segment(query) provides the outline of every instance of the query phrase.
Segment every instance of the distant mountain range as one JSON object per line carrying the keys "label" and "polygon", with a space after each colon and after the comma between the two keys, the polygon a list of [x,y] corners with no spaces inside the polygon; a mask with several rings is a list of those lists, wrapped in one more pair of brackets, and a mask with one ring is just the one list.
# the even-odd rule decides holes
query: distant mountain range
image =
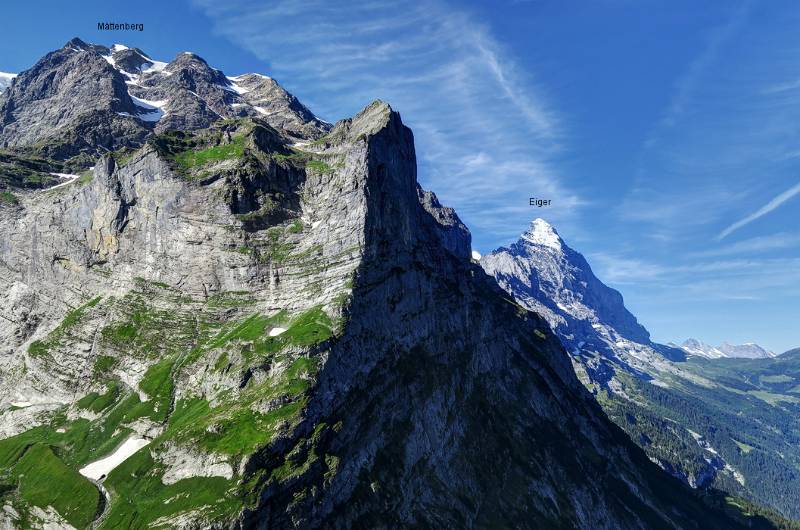
{"label": "distant mountain range", "polygon": [[736,346],[725,343],[716,349],[691,338],[679,347],[651,342],[649,333],[626,308],[621,294],[600,282],[583,256],[569,247],[550,224],[537,218],[515,243],[481,257],[480,264],[522,306],[543,315],[568,350],[575,372],[611,418],[663,468],[694,487],[717,488],[770,506],[792,518],[800,517],[800,356],[787,353],[778,357],[754,344]]}
{"label": "distant mountain range", "polygon": [[693,338],[689,338],[680,345],[680,348],[684,350],[687,354],[711,359],[722,358],[768,358],[775,357],[776,354],[763,348],[755,343],[745,343],[740,345],[736,345],[725,342],[716,347],[711,346],[703,342]]}

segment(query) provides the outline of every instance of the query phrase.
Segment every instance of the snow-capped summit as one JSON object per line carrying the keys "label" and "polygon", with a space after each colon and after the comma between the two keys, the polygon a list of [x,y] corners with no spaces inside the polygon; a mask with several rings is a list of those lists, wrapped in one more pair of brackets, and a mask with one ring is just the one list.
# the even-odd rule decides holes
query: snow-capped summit
{"label": "snow-capped summit", "polygon": [[[245,75],[229,78],[196,54],[180,53],[170,63],[153,59],[143,50],[122,44],[107,46],[88,43],[76,38],[42,58],[31,68],[23,72],[8,86],[13,74],[0,74],[0,113],[7,118],[0,125],[0,144],[12,148],[39,145],[42,156],[73,156],[81,152],[91,156],[125,147],[140,146],[148,136],[171,130],[191,131],[205,128],[220,120],[246,118],[265,123],[291,140],[313,140],[325,134],[332,126],[320,120],[306,107],[274,80],[262,75]],[[63,138],[75,138],[75,145],[65,149]]]}
{"label": "snow-capped summit", "polygon": [[544,246],[559,250],[562,248],[562,241],[556,230],[548,223],[543,219],[537,218],[532,221],[528,230],[520,237],[524,240],[530,243]]}
{"label": "snow-capped summit", "polygon": [[10,85],[13,80],[17,75],[17,74],[10,73],[0,72],[0,94]]}
{"label": "snow-capped summit", "polygon": [[571,330],[569,334],[578,337],[584,334],[573,328],[578,327],[592,335],[593,325],[607,324],[615,329],[617,336],[642,343],[649,343],[649,333],[624,306],[623,299],[619,292],[603,284],[594,274],[590,266],[583,256],[569,247],[552,226],[540,217],[532,221],[528,230],[510,248],[500,248],[484,256],[481,260],[481,266],[491,275],[495,276],[501,285],[518,299],[527,300],[548,319],[554,329],[564,325]]}
{"label": "snow-capped summit", "polygon": [[773,352],[769,351],[757,344],[751,342],[738,345],[731,344],[727,342],[723,342],[718,348],[729,357],[746,358],[771,358],[777,355]]}
{"label": "snow-capped summit", "polygon": [[691,355],[712,359],[726,357],[726,354],[715,347],[693,338],[689,338],[680,345],[679,347]]}
{"label": "snow-capped summit", "polygon": [[728,342],[724,342],[716,348],[694,338],[690,338],[682,343],[680,347],[690,355],[712,359],[723,358],[770,358],[777,355],[754,343],[746,343],[739,345],[735,345]]}
{"label": "snow-capped summit", "polygon": [[574,358],[594,360],[584,363],[591,379],[603,383],[614,373],[599,359],[612,360],[634,374],[641,374],[649,363],[685,359],[685,354],[679,349],[652,343],[648,332],[626,308],[621,294],[603,283],[595,276],[590,266],[583,256],[569,247],[550,224],[537,217],[517,242],[506,248],[500,248],[482,257],[479,264],[508,292],[522,305],[538,313],[545,318]]}

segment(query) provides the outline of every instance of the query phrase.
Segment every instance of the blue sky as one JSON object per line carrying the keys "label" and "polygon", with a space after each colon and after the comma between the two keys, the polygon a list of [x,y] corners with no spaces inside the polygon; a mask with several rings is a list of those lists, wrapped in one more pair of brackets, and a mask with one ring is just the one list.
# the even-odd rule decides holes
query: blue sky
{"label": "blue sky", "polygon": [[[158,2],[143,0],[135,3],[84,1],[62,10],[63,2],[8,2],[0,25],[0,71],[20,71],[73,36],[97,43],[138,45],[155,58],[165,60],[190,49],[230,75],[254,71],[272,75],[329,122],[352,115],[376,97],[391,102],[415,132],[421,183],[458,211],[473,233],[474,247],[483,253],[513,241],[536,215],[551,221],[570,245],[586,255],[599,277],[622,292],[629,307],[660,341],[694,337],[713,343],[755,341],[778,352],[800,345],[800,214],[800,4],[790,1],[547,0],[480,2],[425,1],[401,5],[388,1],[339,2],[282,0],[268,2],[201,0]],[[95,31],[97,21],[144,22],[145,32],[105,33]],[[527,206],[530,195],[553,200],[550,208]]]}

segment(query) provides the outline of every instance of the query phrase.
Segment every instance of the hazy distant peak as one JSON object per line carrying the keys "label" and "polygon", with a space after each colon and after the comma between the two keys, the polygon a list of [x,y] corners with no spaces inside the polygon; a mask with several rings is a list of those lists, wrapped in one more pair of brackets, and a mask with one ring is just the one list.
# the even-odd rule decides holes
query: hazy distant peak
{"label": "hazy distant peak", "polygon": [[689,354],[712,359],[725,357],[730,358],[766,358],[775,357],[775,354],[752,342],[739,345],[732,344],[727,341],[716,347],[707,344],[697,339],[689,338],[681,344],[681,348]]}

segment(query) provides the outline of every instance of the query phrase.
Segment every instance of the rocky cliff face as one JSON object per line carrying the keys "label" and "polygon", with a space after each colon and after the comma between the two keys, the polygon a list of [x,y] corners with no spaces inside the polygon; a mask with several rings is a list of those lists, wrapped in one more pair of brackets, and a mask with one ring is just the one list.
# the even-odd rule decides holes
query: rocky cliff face
{"label": "rocky cliff face", "polygon": [[[718,507],[710,508],[687,488],[658,469],[606,416],[576,379],[560,343],[542,318],[515,303],[470,259],[470,235],[455,213],[417,185],[413,135],[387,103],[374,102],[352,119],[340,121],[328,132],[288,96],[277,123],[255,119],[217,120],[204,130],[149,132],[142,148],[97,158],[92,173],[45,191],[19,191],[17,202],[0,204],[0,473],[4,524],[14,527],[61,527],[296,528],[412,527],[737,528],[749,524]],[[136,83],[147,86],[147,58],[135,50],[84,45],[45,58],[91,65],[112,80],[102,86],[112,93],[121,74],[104,56],[139,73]],[[224,83],[203,61],[188,57],[155,72],[191,82]],[[24,73],[3,101],[36,103],[18,88],[37,83],[38,76]],[[70,99],[75,83],[41,86],[53,101]],[[121,92],[100,113],[128,112]],[[5,141],[24,143],[30,132],[13,125]],[[315,140],[297,141],[302,131],[314,131]],[[272,98],[267,86],[252,98]],[[236,79],[239,88],[263,81]],[[206,107],[214,95],[199,91]]]}

